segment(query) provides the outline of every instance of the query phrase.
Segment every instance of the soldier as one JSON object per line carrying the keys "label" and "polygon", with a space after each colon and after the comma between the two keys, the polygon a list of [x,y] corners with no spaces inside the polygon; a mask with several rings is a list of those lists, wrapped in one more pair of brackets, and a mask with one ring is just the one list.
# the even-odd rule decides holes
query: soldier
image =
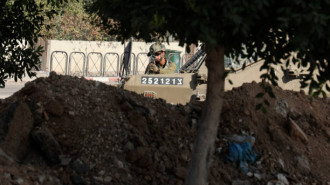
{"label": "soldier", "polygon": [[148,55],[149,56],[151,57],[151,61],[150,62],[146,68],[145,74],[164,74],[175,73],[177,69],[175,63],[166,58],[165,57],[165,53],[166,49],[164,45],[158,42],[153,44],[150,47]]}

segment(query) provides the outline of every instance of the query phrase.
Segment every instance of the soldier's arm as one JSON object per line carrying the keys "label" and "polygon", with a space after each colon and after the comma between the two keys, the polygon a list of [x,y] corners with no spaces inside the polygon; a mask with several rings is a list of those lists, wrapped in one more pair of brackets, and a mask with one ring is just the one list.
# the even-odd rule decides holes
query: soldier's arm
{"label": "soldier's arm", "polygon": [[177,65],[173,62],[169,63],[169,64],[168,68],[164,69],[161,68],[159,71],[159,74],[168,74],[175,73],[177,69],[176,66]]}

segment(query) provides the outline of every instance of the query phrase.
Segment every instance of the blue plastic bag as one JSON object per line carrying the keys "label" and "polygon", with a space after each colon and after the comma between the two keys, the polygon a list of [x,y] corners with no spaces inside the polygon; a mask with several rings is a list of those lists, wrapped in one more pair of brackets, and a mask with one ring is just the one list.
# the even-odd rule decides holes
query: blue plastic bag
{"label": "blue plastic bag", "polygon": [[256,161],[257,155],[255,151],[253,149],[250,143],[246,142],[245,142],[241,144],[235,143],[234,142],[229,144],[229,152],[227,156],[225,157],[225,161],[229,161],[228,160],[234,163],[237,163],[238,161],[240,169],[245,173],[249,172],[248,171],[247,162],[253,163]]}

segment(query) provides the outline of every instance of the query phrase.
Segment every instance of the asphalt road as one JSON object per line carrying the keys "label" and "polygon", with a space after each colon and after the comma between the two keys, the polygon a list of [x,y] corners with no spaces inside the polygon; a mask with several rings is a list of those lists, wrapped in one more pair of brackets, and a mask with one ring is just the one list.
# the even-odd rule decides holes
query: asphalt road
{"label": "asphalt road", "polygon": [[5,88],[0,88],[0,99],[2,99],[6,98],[10,96],[14,93],[18,91],[22,88],[24,87],[25,83],[21,82],[16,82],[18,83],[13,82],[9,82],[8,84],[7,82]]}

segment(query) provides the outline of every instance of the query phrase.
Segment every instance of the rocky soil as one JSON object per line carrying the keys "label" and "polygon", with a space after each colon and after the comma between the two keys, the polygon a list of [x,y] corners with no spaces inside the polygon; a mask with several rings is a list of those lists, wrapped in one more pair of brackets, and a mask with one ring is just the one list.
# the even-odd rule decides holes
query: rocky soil
{"label": "rocky soil", "polygon": [[[203,103],[193,103],[185,105],[171,105],[160,99],[145,98],[140,95],[97,82],[75,77],[52,74],[47,78],[39,78],[26,84],[25,87],[7,99],[0,100],[0,185],[18,184],[23,185],[56,185],[60,184],[89,185],[113,184],[118,185],[130,184],[149,185],[174,185],[183,184],[187,166],[190,159],[196,127],[203,108]],[[209,176],[209,184],[256,185],[260,184],[275,185],[330,185],[330,104],[329,99],[310,98],[301,92],[285,91],[279,88],[272,87],[276,98],[254,98],[263,90],[258,83],[249,83],[226,93],[212,164]],[[238,143],[243,140],[250,143],[257,154],[256,162],[248,164],[248,172],[243,172],[237,164],[224,160],[228,153],[228,145],[234,142]],[[267,114],[255,109],[256,105],[266,100]]]}

